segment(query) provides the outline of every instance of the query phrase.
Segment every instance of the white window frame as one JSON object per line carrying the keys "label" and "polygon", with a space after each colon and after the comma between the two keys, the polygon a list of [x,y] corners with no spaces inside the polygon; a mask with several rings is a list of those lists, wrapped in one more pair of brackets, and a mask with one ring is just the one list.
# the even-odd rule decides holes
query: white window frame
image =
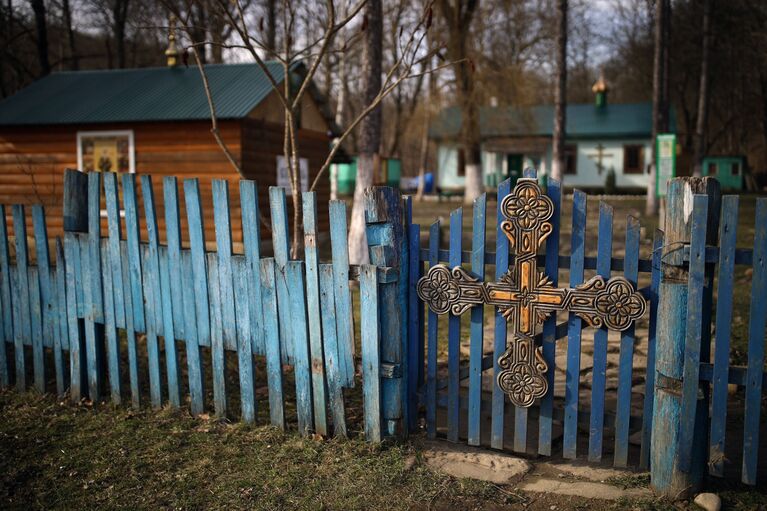
{"label": "white window frame", "polygon": [[134,130],[96,130],[92,131],[77,131],[77,162],[78,170],[83,172],[82,137],[103,137],[128,136],[129,144],[129,173],[133,174],[136,172],[135,165],[135,155]]}

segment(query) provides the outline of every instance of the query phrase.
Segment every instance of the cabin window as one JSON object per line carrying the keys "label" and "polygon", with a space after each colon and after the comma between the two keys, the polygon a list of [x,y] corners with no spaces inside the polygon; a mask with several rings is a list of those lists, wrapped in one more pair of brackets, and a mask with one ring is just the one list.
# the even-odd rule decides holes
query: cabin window
{"label": "cabin window", "polygon": [[624,145],[624,155],[623,174],[643,174],[643,145]]}
{"label": "cabin window", "polygon": [[[287,160],[283,155],[278,155],[276,161],[277,174],[276,178],[278,187],[283,187],[291,194],[292,187]],[[299,158],[299,176],[301,192],[307,192],[309,189],[309,161],[305,158]]]}
{"label": "cabin window", "polygon": [[731,164],[731,174],[732,176],[736,176],[740,175],[740,164],[737,162],[735,162]]}
{"label": "cabin window", "polygon": [[466,154],[464,148],[460,147],[457,151],[457,177],[465,177],[466,158]]}
{"label": "cabin window", "polygon": [[716,176],[717,174],[717,164],[715,163],[710,163],[708,164],[708,168],[707,175],[710,176]]}
{"label": "cabin window", "polygon": [[575,175],[577,172],[577,145],[565,145],[565,165],[564,174],[569,175]]}
{"label": "cabin window", "polygon": [[78,168],[84,172],[96,171],[101,172],[135,173],[135,156],[134,135],[132,130],[123,130],[121,131],[82,131],[77,133],[77,146]]}

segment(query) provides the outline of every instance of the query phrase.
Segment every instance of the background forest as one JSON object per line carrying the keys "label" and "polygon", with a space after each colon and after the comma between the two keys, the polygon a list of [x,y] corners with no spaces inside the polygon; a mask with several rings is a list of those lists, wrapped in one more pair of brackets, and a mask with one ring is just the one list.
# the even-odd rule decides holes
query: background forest
{"label": "background forest", "polygon": [[[164,65],[170,11],[184,13],[186,28],[199,33],[185,38],[209,42],[198,53],[208,63],[249,61],[250,56],[236,46],[237,35],[210,0],[7,0],[0,8],[0,97],[7,97],[47,73],[70,70],[156,66]],[[554,102],[557,40],[557,8],[555,0],[496,0],[424,3],[405,0],[383,1],[382,69],[387,70],[401,57],[403,34],[422,18],[425,9],[434,9],[433,25],[418,51],[435,55],[420,62],[425,70],[453,60],[449,40],[453,35],[443,4],[473,9],[470,20],[456,25],[466,42],[466,61],[474,82],[472,98],[475,104],[528,105]],[[711,1],[709,22],[708,95],[705,108],[703,153],[746,154],[752,173],[763,173],[767,168],[767,4],[759,0]],[[652,100],[656,4],[651,0],[570,0],[568,10],[566,101],[573,103],[593,102],[591,87],[602,69],[611,89],[611,103]],[[401,158],[405,175],[415,175],[421,166],[433,168],[433,155],[424,150],[427,122],[443,107],[456,103],[458,65],[433,73],[417,73],[390,93],[383,102],[380,155]],[[668,73],[668,99],[674,110],[683,154],[695,153],[695,129],[699,118],[704,0],[673,0],[670,6]],[[363,9],[334,38],[315,76],[315,82],[328,97],[338,125],[348,124],[365,105],[363,36],[368,21]],[[259,34],[267,47],[282,48],[287,36],[295,46],[305,47],[322,37],[324,4],[308,1],[247,0],[241,3],[252,34]],[[360,137],[357,129],[346,140],[349,151],[356,154]],[[289,34],[279,22],[287,8],[294,16]],[[341,1],[335,7],[341,14],[358,3]]]}

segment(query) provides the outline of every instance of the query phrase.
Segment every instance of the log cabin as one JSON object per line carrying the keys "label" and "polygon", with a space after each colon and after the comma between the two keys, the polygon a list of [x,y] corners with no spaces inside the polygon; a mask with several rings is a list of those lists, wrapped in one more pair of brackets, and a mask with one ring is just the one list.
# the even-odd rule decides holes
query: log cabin
{"label": "log cabin", "polygon": [[[178,58],[169,56],[167,67],[53,73],[0,102],[0,204],[44,204],[51,238],[62,233],[62,186],[64,168],[76,168],[84,172],[97,171],[154,175],[155,196],[162,198],[162,177],[171,175],[179,178],[182,232],[187,236],[181,179],[199,178],[205,216],[206,239],[209,244],[215,241],[211,189],[211,179],[229,179],[233,239],[236,251],[241,238],[238,173],[212,135],[210,110],[201,75],[196,67],[178,66]],[[258,181],[260,212],[269,218],[268,190],[270,186],[284,186],[290,203],[289,181],[283,158],[284,123],[281,102],[262,69],[256,63],[208,65],[205,69],[214,101],[220,136],[241,168],[243,177]],[[325,99],[313,85],[301,104],[297,136],[301,166],[301,189],[308,189],[328,155],[335,128]],[[319,205],[326,204],[329,197],[329,179],[321,179],[316,187]],[[267,67],[275,82],[281,84],[284,78],[283,66],[277,62],[267,62]],[[327,231],[327,212],[325,207],[319,207],[319,229]],[[158,221],[164,234],[162,201],[158,200]],[[289,70],[297,74],[306,71],[300,63]],[[10,231],[12,227],[9,207],[6,220]],[[264,237],[269,238],[268,230],[261,229]]]}

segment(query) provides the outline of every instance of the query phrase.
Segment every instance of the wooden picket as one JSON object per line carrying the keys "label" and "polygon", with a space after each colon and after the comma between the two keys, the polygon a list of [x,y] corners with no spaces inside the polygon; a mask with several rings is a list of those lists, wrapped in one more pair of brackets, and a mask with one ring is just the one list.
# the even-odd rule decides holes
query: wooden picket
{"label": "wooden picket", "polygon": [[[330,407],[332,432],[345,437],[350,430],[344,391],[361,379],[364,413],[359,427],[372,442],[382,439],[381,362],[379,299],[379,272],[392,269],[375,266],[351,267],[347,252],[346,205],[336,202],[329,205],[333,226],[331,263],[319,263],[315,194],[305,193],[306,261],[291,260],[284,189],[271,188],[273,257],[263,257],[255,182],[240,182],[242,218],[232,218],[227,180],[212,182],[216,251],[206,249],[199,181],[183,180],[188,246],[182,244],[177,178],[165,177],[159,204],[149,175],[140,176],[141,204],[135,175],[124,175],[120,184],[115,174],[65,172],[65,237],[55,240],[55,259],[49,253],[45,212],[41,205],[32,208],[34,250],[29,254],[25,206],[13,205],[12,237],[5,221],[0,223],[0,347],[0,383],[25,390],[30,380],[38,392],[70,393],[71,399],[121,403],[129,392],[132,405],[138,407],[143,396],[140,366],[146,363],[150,406],[179,408],[188,399],[192,414],[203,415],[211,404],[217,416],[238,416],[247,423],[259,420],[256,380],[267,383],[270,423],[285,429],[290,423],[285,401],[294,401],[300,434],[331,432],[325,412]],[[350,278],[361,280],[361,372],[355,369],[355,336]],[[234,253],[231,222],[243,221],[243,254]],[[47,353],[53,354],[55,384],[46,380]],[[205,370],[213,384],[213,402],[205,403]],[[236,376],[230,380],[229,360],[237,357]],[[164,209],[165,232],[160,232],[157,213]],[[106,204],[106,231],[102,233],[102,204]],[[129,385],[119,376],[126,365]],[[0,205],[0,214],[5,220],[6,205]],[[177,342],[184,342],[185,349],[177,350]],[[286,386],[293,379],[296,389]],[[142,223],[147,237],[141,238]]]}
{"label": "wooden picket", "polygon": [[[553,223],[551,235],[546,239],[545,273],[552,276],[551,281],[554,286],[558,286],[559,246],[561,203],[561,187],[558,181],[552,180],[547,183],[547,194],[552,201],[554,209],[552,218],[558,219]],[[551,444],[553,416],[553,393],[549,393],[541,399],[539,425],[539,443],[538,454],[546,456],[551,455]],[[542,330],[543,356],[550,368],[555,366],[556,344],[556,317],[552,316],[545,321]],[[549,388],[554,388],[554,372],[548,372],[547,377]]]}
{"label": "wooden picket", "polygon": [[751,287],[751,300],[749,318],[748,360],[744,384],[745,388],[744,432],[742,474],[742,480],[747,484],[755,485],[759,449],[760,417],[763,390],[767,387],[764,382],[766,378],[764,373],[765,353],[765,327],[767,320],[767,199],[761,198],[757,200],[754,225],[755,229],[754,249],[752,256],[753,273]]}

